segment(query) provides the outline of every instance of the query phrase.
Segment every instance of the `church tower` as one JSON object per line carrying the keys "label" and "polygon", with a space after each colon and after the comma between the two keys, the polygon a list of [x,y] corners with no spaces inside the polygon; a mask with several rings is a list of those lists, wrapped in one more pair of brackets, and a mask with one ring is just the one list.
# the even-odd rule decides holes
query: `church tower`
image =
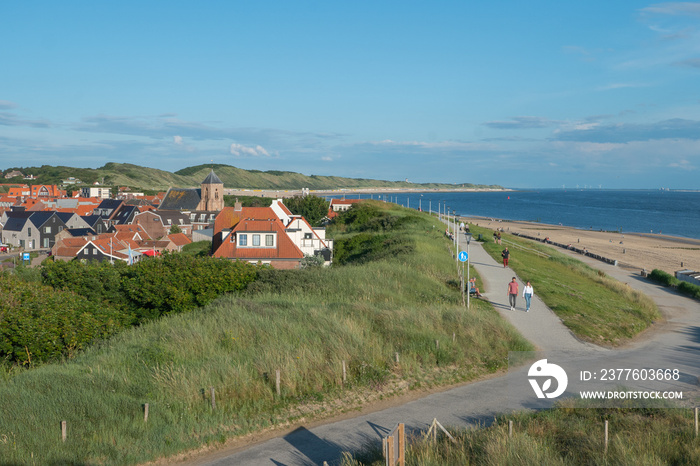
{"label": "church tower", "polygon": [[217,176],[212,169],[210,173],[201,184],[201,200],[197,209],[197,210],[210,211],[221,211],[224,207],[224,200],[223,196],[224,192],[223,187],[223,183]]}

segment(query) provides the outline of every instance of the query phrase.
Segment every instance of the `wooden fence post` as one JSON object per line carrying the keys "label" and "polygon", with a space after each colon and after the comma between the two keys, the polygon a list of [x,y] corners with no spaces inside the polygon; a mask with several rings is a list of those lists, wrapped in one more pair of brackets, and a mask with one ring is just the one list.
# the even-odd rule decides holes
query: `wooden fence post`
{"label": "wooden fence post", "polygon": [[695,406],[694,411],[694,418],[695,432],[695,436],[698,437],[698,412],[699,408]]}
{"label": "wooden fence post", "polygon": [[405,466],[405,423],[399,423],[398,431],[399,439],[399,445],[398,460],[399,466]]}
{"label": "wooden fence post", "polygon": [[344,386],[346,383],[347,378],[346,375],[346,363],[344,359],[342,362],[342,381]]}
{"label": "wooden fence post", "polygon": [[387,439],[387,464],[394,466],[395,462],[394,440],[393,436],[388,436]]}
{"label": "wooden fence post", "polygon": [[149,403],[145,403],[144,406],[144,422],[147,422],[149,413]]}
{"label": "wooden fence post", "polygon": [[280,378],[280,371],[278,368],[276,371],[276,392],[279,397],[281,395]]}
{"label": "wooden fence post", "polygon": [[439,350],[439,340],[435,340],[436,350]]}
{"label": "wooden fence post", "polygon": [[513,421],[511,420],[509,420],[509,426],[508,428],[509,438],[512,438],[513,430]]}
{"label": "wooden fence post", "polygon": [[214,387],[210,387],[211,401],[211,406],[213,410],[216,409],[215,395],[215,391]]}
{"label": "wooden fence post", "polygon": [[608,420],[605,420],[604,434],[605,446],[605,454],[607,454],[608,448]]}
{"label": "wooden fence post", "polygon": [[395,360],[398,365],[399,362],[399,353],[397,352],[395,352]]}
{"label": "wooden fence post", "polygon": [[61,421],[61,425],[62,441],[65,442],[66,442],[67,436],[67,423],[64,419],[64,421]]}

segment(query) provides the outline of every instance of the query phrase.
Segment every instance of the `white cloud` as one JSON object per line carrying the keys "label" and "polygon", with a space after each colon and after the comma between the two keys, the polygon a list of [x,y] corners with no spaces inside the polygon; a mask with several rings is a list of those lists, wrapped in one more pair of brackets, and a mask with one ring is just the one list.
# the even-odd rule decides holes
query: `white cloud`
{"label": "white cloud", "polygon": [[668,166],[672,168],[678,168],[684,170],[691,171],[689,170],[694,170],[697,168],[689,161],[684,159],[677,162],[670,163]]}
{"label": "white cloud", "polygon": [[640,88],[649,87],[649,84],[637,83],[610,83],[610,84],[598,87],[596,90],[601,91],[630,88]]}
{"label": "white cloud", "polygon": [[178,135],[174,136],[173,135],[173,140],[176,145],[183,145],[183,138],[180,136],[176,136]]}
{"label": "white cloud", "polygon": [[266,149],[259,145],[251,147],[236,143],[232,143],[230,146],[230,153],[235,156],[250,156],[257,157],[262,156],[269,157],[270,155]]}
{"label": "white cloud", "polygon": [[320,158],[322,159],[320,160],[327,161],[333,161],[333,158],[329,156],[325,156]]}
{"label": "white cloud", "polygon": [[492,149],[496,146],[486,144],[456,141],[425,142],[423,141],[402,141],[384,140],[382,141],[368,142],[367,145],[374,146],[382,146],[388,148],[408,149],[413,148],[429,150],[461,150],[465,151],[476,150],[483,150]]}
{"label": "white cloud", "polygon": [[674,15],[683,15],[700,16],[700,3],[694,2],[669,2],[667,3],[661,3],[652,5],[641,9],[641,12],[655,14]]}

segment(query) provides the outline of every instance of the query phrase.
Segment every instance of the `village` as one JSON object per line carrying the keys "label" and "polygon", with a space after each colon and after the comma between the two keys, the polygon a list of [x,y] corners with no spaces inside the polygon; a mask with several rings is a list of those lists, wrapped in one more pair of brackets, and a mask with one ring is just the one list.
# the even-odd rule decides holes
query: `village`
{"label": "village", "polygon": [[[332,261],[333,241],[325,237],[325,227],[312,226],[303,216],[293,214],[285,205],[282,199],[274,199],[269,207],[244,207],[239,201],[232,207],[226,207],[224,201],[224,185],[212,169],[199,188],[172,188],[152,196],[132,192],[127,188],[119,188],[113,196],[110,188],[98,185],[83,187],[67,197],[67,191],[56,185],[10,184],[7,194],[0,195],[0,253],[36,253],[53,256],[54,260],[105,261],[133,264],[145,258],[179,252],[189,243],[206,241],[211,243],[210,254],[215,257],[267,265],[279,269],[297,269],[306,258],[313,257],[319,263],[330,265]],[[347,209],[359,200],[331,199],[326,221]],[[13,267],[12,262],[4,261],[2,267]]]}

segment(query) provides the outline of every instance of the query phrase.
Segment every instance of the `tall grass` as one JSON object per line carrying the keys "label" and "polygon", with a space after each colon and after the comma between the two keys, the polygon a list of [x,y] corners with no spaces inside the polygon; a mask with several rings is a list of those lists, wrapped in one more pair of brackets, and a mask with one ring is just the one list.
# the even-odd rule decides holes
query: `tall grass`
{"label": "tall grass", "polygon": [[[593,268],[550,247],[508,234],[502,234],[504,244],[498,245],[491,241],[483,242],[485,250],[499,262],[502,249],[508,246],[511,253],[509,265],[523,281],[531,281],[535,292],[562,320],[580,339],[603,345],[616,346],[623,344],[648,327],[660,317],[656,304],[645,295]],[[491,237],[490,230],[478,227],[470,227],[474,232],[483,234],[486,239]]]}
{"label": "tall grass", "polygon": [[[448,429],[456,440],[456,445],[441,435],[436,443],[415,432],[406,449],[406,464],[423,466],[528,464],[547,465],[615,465],[700,464],[700,440],[694,435],[693,414],[690,409],[589,409],[567,402],[558,408],[534,413],[522,412],[499,417],[488,427],[462,429]],[[345,457],[342,464],[348,466],[384,464],[382,453],[375,443],[362,451]],[[604,423],[608,420],[609,438],[607,452],[604,441]],[[513,421],[513,435],[509,438],[508,421]]]}
{"label": "tall grass", "polygon": [[[382,234],[394,235],[413,244],[412,252],[356,265],[288,272],[269,271],[245,293],[225,296],[197,311],[162,319],[125,332],[71,360],[30,370],[3,374],[0,378],[0,463],[36,464],[63,463],[135,464],[195,448],[305,416],[321,416],[355,407],[369,397],[390,394],[404,386],[422,386],[465,381],[505,367],[508,352],[529,350],[533,348],[484,301],[473,301],[470,311],[461,306],[461,293],[456,284],[456,268],[440,228],[432,218],[378,205],[383,212],[411,220]],[[60,442],[60,421],[68,422],[68,440]],[[275,370],[281,371],[281,395],[276,395]],[[143,422],[143,404],[149,403],[149,422]],[[216,410],[211,408],[210,387],[215,388]],[[342,361],[346,361],[347,381],[342,381]],[[400,363],[395,363],[395,352],[400,353]]]}

